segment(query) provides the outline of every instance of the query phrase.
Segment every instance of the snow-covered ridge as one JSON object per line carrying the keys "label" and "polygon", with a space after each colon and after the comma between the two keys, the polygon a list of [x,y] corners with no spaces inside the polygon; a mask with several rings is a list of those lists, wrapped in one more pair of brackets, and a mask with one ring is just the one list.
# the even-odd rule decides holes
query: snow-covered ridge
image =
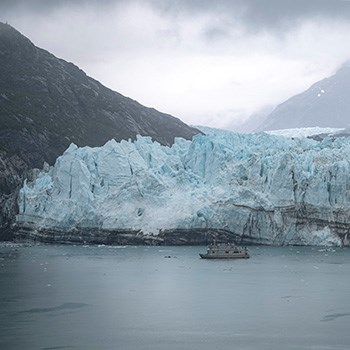
{"label": "snow-covered ridge", "polygon": [[316,135],[325,134],[334,134],[346,130],[343,128],[329,128],[315,127],[311,127],[309,128],[299,128],[285,129],[269,131],[265,131],[270,135],[272,135],[288,137],[293,138],[291,137],[297,138],[308,137]]}
{"label": "snow-covered ridge", "polygon": [[347,240],[345,226],[350,224],[350,141],[347,137],[333,140],[327,138],[320,142],[305,138],[294,139],[271,135],[266,133],[244,134],[215,130],[204,135],[196,135],[192,142],[178,138],[171,148],[163,146],[146,137],[138,137],[136,142],[122,141],[118,143],[113,140],[98,148],[70,146],[62,156],[58,158],[54,167],[44,169],[31,184],[26,182],[20,193],[18,224],[32,223],[36,227],[70,229],[77,227],[91,229],[131,229],[156,234],[162,229],[216,228],[231,231],[253,242],[272,244],[306,244],[339,245],[343,239]]}

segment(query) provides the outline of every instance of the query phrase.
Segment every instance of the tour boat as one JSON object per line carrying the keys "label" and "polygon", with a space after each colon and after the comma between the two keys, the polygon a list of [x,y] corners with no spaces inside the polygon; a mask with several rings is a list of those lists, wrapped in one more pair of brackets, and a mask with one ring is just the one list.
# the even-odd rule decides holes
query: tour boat
{"label": "tour boat", "polygon": [[203,254],[199,254],[201,258],[206,259],[223,259],[246,258],[250,258],[250,256],[247,248],[245,247],[240,247],[235,245],[231,243],[214,243],[208,246],[207,253]]}

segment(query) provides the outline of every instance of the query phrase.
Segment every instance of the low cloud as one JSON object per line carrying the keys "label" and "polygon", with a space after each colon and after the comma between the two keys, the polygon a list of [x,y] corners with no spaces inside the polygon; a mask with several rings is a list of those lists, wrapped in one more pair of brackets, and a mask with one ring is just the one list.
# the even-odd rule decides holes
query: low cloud
{"label": "low cloud", "polygon": [[180,117],[189,124],[204,124],[220,127],[229,127],[265,106],[277,104],[294,94],[302,91],[315,81],[333,73],[341,63],[350,57],[350,47],[348,43],[350,2],[317,0],[303,1],[252,0],[238,1],[151,1],[82,1],[44,1],[26,1],[2,1],[0,5],[1,21],[7,21],[31,39],[35,44],[48,50],[60,57],[77,64],[89,74],[111,88],[135,99],[144,104]]}

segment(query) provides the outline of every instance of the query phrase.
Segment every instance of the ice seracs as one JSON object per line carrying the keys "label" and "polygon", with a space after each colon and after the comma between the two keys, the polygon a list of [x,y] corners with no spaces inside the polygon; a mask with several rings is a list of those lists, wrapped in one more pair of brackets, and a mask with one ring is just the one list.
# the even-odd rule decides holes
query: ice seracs
{"label": "ice seracs", "polygon": [[122,141],[118,143],[113,140],[98,148],[70,146],[51,168],[41,171],[33,182],[26,182],[20,192],[18,226],[29,224],[34,228],[62,229],[71,230],[77,227],[81,230],[118,229],[140,230],[145,234],[150,233],[157,234],[160,230],[204,228],[223,229],[240,235],[244,242],[269,244],[340,245],[347,240],[350,217],[350,142],[348,138],[325,139],[321,142],[303,137],[298,138],[270,135],[266,133],[242,134],[217,130],[204,129],[207,135],[196,135],[192,142],[178,138],[172,147],[165,147],[147,137],[139,136],[135,142]]}
{"label": "ice seracs", "polygon": [[309,127],[307,128],[298,128],[284,129],[268,131],[265,132],[271,135],[272,135],[297,138],[308,137],[316,135],[325,134],[331,134],[344,131],[346,129],[342,128],[335,128],[313,127]]}

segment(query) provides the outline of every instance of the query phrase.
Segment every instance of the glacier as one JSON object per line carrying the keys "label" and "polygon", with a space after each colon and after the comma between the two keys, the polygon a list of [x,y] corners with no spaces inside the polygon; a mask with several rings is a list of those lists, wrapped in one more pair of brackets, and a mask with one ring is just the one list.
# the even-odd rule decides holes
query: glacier
{"label": "glacier", "polygon": [[281,245],[312,245],[335,246],[347,245],[350,226],[350,138],[342,137],[334,139],[330,137],[317,141],[309,138],[275,135],[262,132],[249,134],[241,134],[217,129],[201,128],[205,135],[196,135],[191,142],[177,137],[172,147],[163,146],[148,137],[138,136],[135,141],[109,141],[104,146],[95,148],[85,147],[79,148],[73,144],[56,160],[55,166],[50,167],[46,164],[42,170],[37,170],[32,180],[27,180],[20,191],[18,202],[19,210],[16,220],[18,238],[32,237],[56,236],[61,232],[60,240],[68,239],[74,241],[74,235],[80,235],[84,241],[88,233],[94,232],[95,236],[103,232],[136,232],[138,236],[155,237],[168,232],[222,231],[232,235],[242,243]]}

